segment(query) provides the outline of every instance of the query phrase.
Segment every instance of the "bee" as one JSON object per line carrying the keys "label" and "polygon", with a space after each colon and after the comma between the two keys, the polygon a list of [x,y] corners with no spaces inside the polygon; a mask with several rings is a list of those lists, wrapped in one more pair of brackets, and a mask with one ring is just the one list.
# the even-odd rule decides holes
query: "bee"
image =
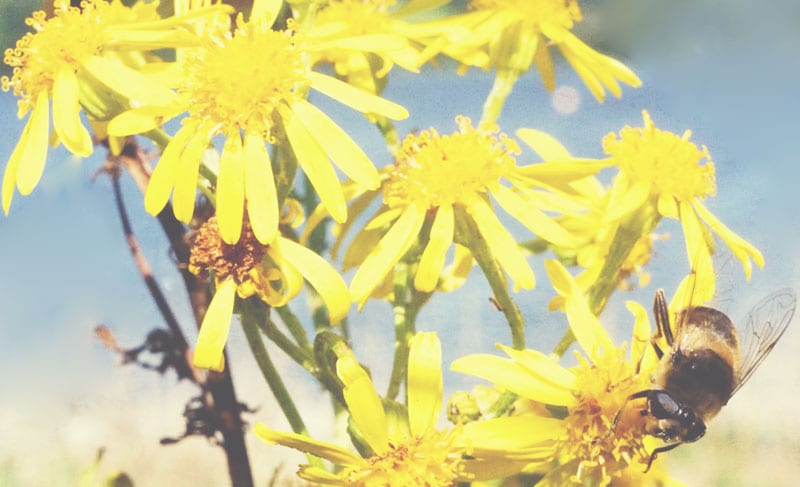
{"label": "bee", "polygon": [[[615,428],[628,401],[647,399],[646,408],[639,413],[645,417],[645,433],[661,439],[668,444],[655,449],[650,456],[645,472],[649,470],[657,455],[671,450],[682,444],[698,441],[706,433],[706,422],[715,416],[720,410],[751,376],[783,335],[795,311],[796,299],[793,289],[779,290],[765,298],[751,310],[741,335],[728,316],[719,310],[704,306],[688,307],[679,313],[675,327],[670,326],[669,311],[663,290],[657,290],[654,301],[654,314],[658,329],[650,341],[660,362],[653,379],[653,388],[631,394],[615,416],[611,430]],[[669,348],[663,351],[657,342],[662,336]]]}

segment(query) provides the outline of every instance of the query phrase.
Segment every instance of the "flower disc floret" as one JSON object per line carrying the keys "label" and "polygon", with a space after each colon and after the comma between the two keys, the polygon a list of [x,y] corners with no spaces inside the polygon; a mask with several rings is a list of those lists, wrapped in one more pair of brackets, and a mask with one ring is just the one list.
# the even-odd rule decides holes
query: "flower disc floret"
{"label": "flower disc floret", "polygon": [[[593,478],[602,484],[602,479],[608,479],[632,464],[646,464],[649,456],[644,444],[644,418],[632,403],[626,405],[627,398],[632,394],[653,387],[646,374],[637,374],[632,363],[624,358],[623,350],[614,350],[597,359],[594,364],[578,354],[578,365],[570,370],[575,374],[576,405],[569,407],[569,413],[564,420],[566,435],[558,440],[557,454],[566,460],[579,459],[579,464],[575,480],[583,483],[587,477]],[[620,419],[612,431],[613,419],[622,409]]]}
{"label": "flower disc floret", "polygon": [[469,206],[477,198],[483,197],[487,192],[497,186],[501,178],[512,176],[516,167],[514,155],[520,153],[517,143],[498,131],[497,126],[487,130],[475,130],[468,118],[460,117],[456,120],[460,131],[450,135],[441,135],[434,129],[410,135],[404,140],[395,165],[384,188],[385,203],[390,207],[405,207],[411,202],[421,203],[431,209],[446,205],[461,204]]}
{"label": "flower disc floret", "polygon": [[648,185],[652,194],[672,196],[679,201],[690,201],[695,197],[702,199],[716,194],[715,173],[714,165],[706,147],[700,148],[689,140],[691,132],[687,130],[682,136],[655,128],[653,121],[645,111],[644,116],[644,127],[638,128],[626,126],[618,134],[610,133],[603,140],[603,149],[628,177],[631,183]]}
{"label": "flower disc floret", "polygon": [[262,22],[243,23],[240,16],[238,26],[233,36],[221,45],[214,44],[199,52],[187,61],[187,80],[179,91],[185,96],[191,117],[220,125],[219,132],[227,134],[238,134],[239,130],[261,134],[265,140],[269,140],[278,108],[295,100],[295,91],[299,84],[308,84],[302,50],[298,46],[299,36],[291,27],[284,31],[274,31]]}

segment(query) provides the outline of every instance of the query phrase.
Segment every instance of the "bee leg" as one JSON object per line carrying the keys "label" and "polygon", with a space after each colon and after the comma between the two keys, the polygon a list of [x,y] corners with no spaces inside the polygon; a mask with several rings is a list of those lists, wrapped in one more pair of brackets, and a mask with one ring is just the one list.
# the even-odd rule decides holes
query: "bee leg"
{"label": "bee leg", "polygon": [[644,473],[647,473],[650,469],[652,465],[658,454],[672,450],[678,447],[683,442],[679,442],[672,444],[657,448],[653,451],[649,459]]}
{"label": "bee leg", "polygon": [[621,418],[622,413],[627,405],[629,401],[646,397],[649,397],[652,391],[653,390],[643,390],[628,396],[623,404],[619,409],[615,415],[610,429],[601,439],[607,438],[616,428]]}
{"label": "bee leg", "polygon": [[659,338],[664,337],[668,345],[672,347],[674,340],[669,319],[669,311],[663,289],[658,289],[654,299],[654,305],[653,309],[657,327],[657,333],[651,338],[651,343],[659,359],[663,357],[663,352],[655,341]]}

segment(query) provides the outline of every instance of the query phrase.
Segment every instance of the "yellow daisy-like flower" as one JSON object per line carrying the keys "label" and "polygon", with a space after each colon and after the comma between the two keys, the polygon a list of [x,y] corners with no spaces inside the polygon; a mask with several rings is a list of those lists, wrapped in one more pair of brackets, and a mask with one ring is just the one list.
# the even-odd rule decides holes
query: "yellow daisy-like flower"
{"label": "yellow daisy-like flower", "polygon": [[272,430],[262,423],[255,424],[255,434],[265,442],[297,449],[329,461],[338,466],[337,473],[306,465],[300,467],[299,476],[309,481],[327,485],[343,485],[363,487],[408,486],[451,487],[455,482],[498,478],[520,470],[528,460],[514,460],[496,455],[498,432],[511,437],[502,446],[523,449],[531,454],[543,451],[535,445],[548,443],[559,421],[547,418],[531,421],[525,428],[509,431],[505,417],[457,426],[444,430],[437,429],[442,403],[441,343],[435,333],[416,333],[409,342],[407,397],[407,409],[390,401],[382,401],[365,370],[361,367],[350,350],[343,347],[334,350],[337,355],[337,373],[344,386],[343,395],[351,415],[351,422],[364,442],[368,453],[363,457],[339,446],[317,441],[302,435]]}
{"label": "yellow daisy-like flower", "polygon": [[337,75],[347,80],[348,83],[372,93],[380,93],[386,82],[386,77],[395,64],[409,71],[417,71],[419,67],[421,47],[416,46],[409,38],[409,25],[392,13],[395,0],[332,0],[319,11],[314,20],[314,25],[308,36],[315,37],[316,45],[313,54],[313,63],[332,63]]}
{"label": "yellow daisy-like flower", "polygon": [[[618,98],[622,95],[619,81],[636,88],[642,84],[639,78],[622,63],[591,48],[570,32],[574,25],[583,19],[577,0],[470,0],[469,5],[473,12],[439,21],[449,34],[450,42],[487,51],[490,65],[502,72],[508,72],[516,76],[528,70],[532,64],[536,66],[547,90],[552,91],[556,84],[554,67],[550,52],[550,46],[557,46],[565,58],[572,66],[598,101],[604,101],[606,89]],[[465,28],[469,34],[453,29],[457,26]]]}
{"label": "yellow daisy-like flower", "polygon": [[247,23],[239,16],[233,33],[222,38],[208,39],[203,47],[186,53],[184,64],[185,77],[178,87],[179,100],[170,105],[141,107],[122,115],[110,123],[109,133],[120,135],[145,132],[159,125],[164,119],[189,111],[180,128],[166,148],[154,171],[145,195],[145,208],[153,215],[163,210],[172,192],[175,217],[187,223],[192,217],[202,154],[216,136],[225,137],[216,184],[216,207],[222,238],[228,243],[235,243],[239,238],[246,208],[255,236],[263,243],[269,243],[278,232],[278,204],[271,162],[265,143],[280,144],[287,140],[298,162],[335,220],[344,221],[348,213],[336,172],[327,161],[331,161],[349,177],[364,186],[374,188],[379,185],[379,175],[369,159],[343,129],[304,97],[310,87],[364,113],[376,113],[392,119],[404,119],[409,113],[400,106],[352,87],[332,77],[308,70],[309,48],[304,37],[291,26],[283,31],[271,30],[281,2],[272,1],[273,9]]}
{"label": "yellow daisy-like flower", "polygon": [[[699,148],[690,141],[691,132],[687,130],[682,136],[656,128],[648,113],[643,111],[644,124],[643,128],[624,127],[618,134],[610,133],[603,140],[603,147],[611,162],[620,168],[620,174],[615,178],[611,191],[609,208],[617,216],[623,216],[646,205],[655,207],[659,215],[680,220],[684,234],[689,261],[697,276],[697,284],[693,285],[696,298],[703,303],[713,297],[715,277],[711,257],[713,245],[705,235],[709,230],[717,235],[731,250],[733,254],[742,264],[747,278],[751,275],[753,262],[761,268],[764,264],[763,256],[756,248],[728,228],[702,204],[702,200],[716,193],[714,165],[706,147]],[[676,295],[685,302],[690,281],[687,276]]]}
{"label": "yellow daisy-like flower", "polygon": [[[418,242],[420,247],[419,261],[414,278],[415,288],[426,293],[434,290],[439,282],[447,252],[455,242],[469,248],[469,235],[486,241],[494,258],[519,288],[530,289],[535,285],[534,275],[520,247],[495,214],[489,199],[489,195],[509,214],[533,232],[548,241],[569,245],[573,237],[542,210],[558,210],[571,202],[552,192],[543,197],[539,190],[551,180],[563,181],[585,177],[599,170],[605,163],[557,162],[517,166],[515,157],[520,151],[517,143],[493,126],[474,128],[466,117],[457,117],[459,131],[450,135],[441,135],[434,129],[410,135],[403,141],[394,165],[387,170],[382,186],[383,206],[351,244],[345,261],[351,265],[360,264],[350,286],[353,300],[362,304],[381,283],[393,267]],[[356,200],[354,204],[363,211],[364,198]],[[457,248],[457,259],[465,253]]]}
{"label": "yellow daisy-like flower", "polygon": [[[11,78],[5,76],[0,79],[3,91],[12,91],[18,98],[18,117],[22,118],[30,111],[30,116],[6,167],[2,187],[3,211],[8,214],[15,187],[23,195],[31,193],[40,179],[45,165],[50,137],[50,103],[56,140],[77,156],[86,157],[93,152],[92,138],[80,119],[81,106],[95,121],[111,116],[110,110],[126,100],[162,104],[171,98],[171,92],[151,82],[129,64],[143,61],[136,51],[189,44],[195,40],[188,29],[177,28],[181,25],[180,17],[167,24],[158,17],[156,3],[138,3],[130,8],[117,1],[86,0],[79,7],[70,7],[68,1],[56,0],[54,4],[54,16],[48,20],[44,11],[36,11],[26,22],[35,32],[26,34],[16,43],[16,47],[5,51],[4,62],[14,68]],[[126,51],[126,56],[119,56],[120,51]]]}
{"label": "yellow daisy-like flower", "polygon": [[194,356],[194,366],[218,370],[224,369],[223,351],[230,327],[236,294],[242,298],[257,295],[272,307],[279,307],[285,305],[300,292],[305,278],[316,290],[328,308],[331,323],[337,322],[346,316],[351,304],[345,283],[336,271],[320,256],[291,240],[279,236],[269,245],[262,244],[256,239],[248,221],[244,221],[242,237],[236,244],[227,244],[221,239],[216,217],[211,217],[199,230],[192,247],[189,268],[190,272],[205,278],[213,275],[216,283],[216,291],[202,321]]}
{"label": "yellow daisy-like flower", "polygon": [[277,444],[297,449],[329,461],[342,468],[336,473],[307,465],[300,466],[299,476],[309,481],[330,485],[342,485],[368,487],[395,485],[443,487],[452,485],[455,480],[464,479],[461,457],[462,450],[454,446],[457,429],[440,431],[436,427],[442,404],[441,344],[435,333],[418,333],[409,341],[407,413],[402,409],[385,407],[366,372],[349,350],[338,350],[337,373],[344,386],[343,394],[355,426],[371,452],[367,459],[338,446],[317,441],[298,434],[274,431],[261,423],[255,425],[255,434],[269,444]]}
{"label": "yellow daisy-like flower", "polygon": [[[533,455],[527,469],[546,473],[537,485],[560,486],[576,483],[584,485],[625,485],[632,476],[638,478],[642,485],[665,485],[665,476],[656,472],[644,478],[634,470],[644,471],[654,445],[660,441],[645,434],[645,418],[633,403],[626,404],[630,394],[652,388],[651,376],[659,362],[650,345],[650,326],[645,309],[636,303],[628,303],[636,318],[629,360],[625,358],[625,346],[616,347],[599,321],[591,312],[581,288],[558,261],[546,261],[547,271],[556,290],[563,299],[569,325],[585,355],[577,354],[578,365],[565,369],[549,356],[534,350],[517,350],[498,345],[510,358],[506,359],[492,355],[474,355],[457,359],[451,366],[452,370],[481,377],[526,399],[567,409],[555,435],[550,457],[545,459]],[[531,421],[541,421],[541,416],[535,415],[508,416],[507,421],[523,429]],[[495,453],[517,459],[525,456],[525,451],[499,450]],[[619,420],[612,430],[612,422],[621,409]]]}

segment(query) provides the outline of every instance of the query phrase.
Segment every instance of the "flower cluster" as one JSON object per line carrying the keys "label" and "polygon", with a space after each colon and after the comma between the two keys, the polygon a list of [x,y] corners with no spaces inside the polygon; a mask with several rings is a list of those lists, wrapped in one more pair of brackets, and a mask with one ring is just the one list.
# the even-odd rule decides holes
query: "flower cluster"
{"label": "flower cluster", "polygon": [[[602,158],[576,157],[551,135],[531,127],[505,133],[495,121],[519,76],[535,67],[548,92],[556,87],[555,47],[598,101],[642,82],[628,66],[581,41],[571,30],[584,18],[577,0],[472,0],[462,9],[446,0],[255,0],[247,13],[213,0],[175,0],[171,15],[152,1],[84,0],[77,6],[55,0],[52,17],[37,11],[26,21],[32,31],[4,54],[13,74],[1,79],[2,89],[18,97],[18,118],[29,117],[4,170],[1,205],[7,215],[15,192],[30,194],[43,174],[49,145],[63,144],[74,156],[88,157],[98,142],[108,146],[110,164],[129,141],[147,137],[156,147],[153,160],[140,161],[144,209],[184,232],[189,255],[182,264],[209,293],[192,358],[193,367],[222,371],[230,327],[238,314],[256,359],[295,432],[281,432],[259,421],[253,432],[266,443],[301,450],[310,458],[297,473],[304,480],[329,485],[383,486],[394,485],[444,486],[524,475],[537,477],[537,485],[675,485],[658,463],[645,475],[660,444],[647,425],[647,406],[640,393],[651,389],[665,342],[653,333],[642,305],[627,303],[635,318],[631,344],[616,345],[598,317],[614,291],[646,285],[662,218],[678,220],[685,240],[687,276],[676,290],[672,310],[710,300],[716,286],[712,259],[717,237],[742,264],[746,277],[765,260],[758,250],[720,221],[703,203],[718,191],[711,151],[690,141],[691,131],[678,134],[658,128],[645,110],[641,127],[626,126],[601,139]],[[478,353],[457,358],[450,368],[491,382],[476,394],[456,393],[448,404],[449,427],[439,424],[443,400],[442,346],[435,332],[417,332],[416,319],[433,294],[453,291],[466,281],[476,263],[492,292],[491,301],[509,322],[512,346],[496,345],[507,357]],[[478,124],[459,114],[453,131],[432,127],[399,137],[394,122],[411,116],[410,110],[382,96],[397,66],[413,77],[430,61],[449,56],[462,66],[496,71]],[[262,343],[262,333],[320,382],[347,423],[348,445],[318,441],[308,434]],[[391,303],[395,351],[387,393],[382,396],[349,345],[364,338],[350,332],[346,318],[354,302],[362,309],[370,299]],[[569,328],[552,355],[526,348],[526,322],[512,295],[536,287],[533,258],[547,251],[555,258],[542,263],[557,294],[549,306],[564,311]],[[375,126],[375,134],[350,132],[325,109],[330,99]],[[381,134],[392,160],[376,165],[356,141]],[[309,327],[294,312],[301,295],[310,306]],[[571,365],[560,359],[574,342],[580,347]],[[275,312],[291,337],[271,321]],[[213,215],[199,215],[198,206],[213,208]],[[335,265],[351,275],[349,287]]]}

